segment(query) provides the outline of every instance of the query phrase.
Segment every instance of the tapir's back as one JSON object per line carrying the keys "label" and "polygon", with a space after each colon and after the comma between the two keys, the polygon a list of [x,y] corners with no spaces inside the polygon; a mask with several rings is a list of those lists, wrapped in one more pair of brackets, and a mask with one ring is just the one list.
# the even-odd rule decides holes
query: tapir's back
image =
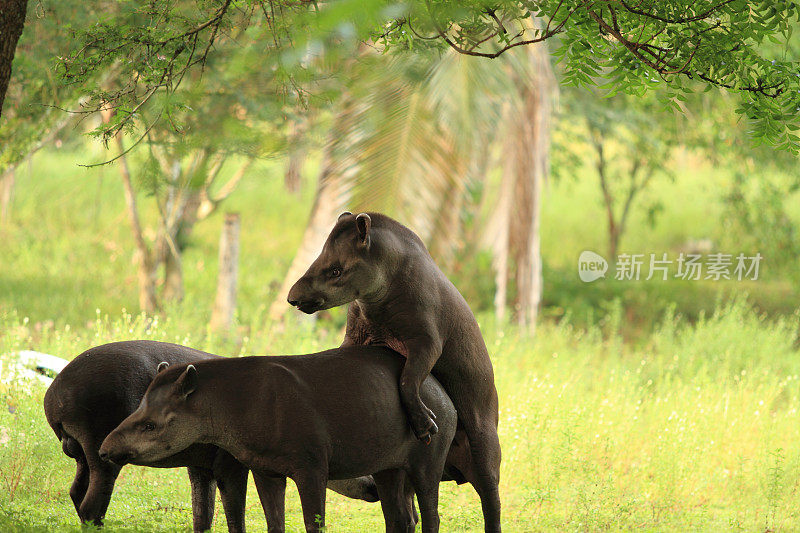
{"label": "tapir's back", "polygon": [[108,433],[123,419],[136,409],[150,382],[156,374],[158,364],[162,361],[177,365],[218,357],[212,354],[170,343],[142,340],[116,342],[94,347],[77,356],[56,377],[45,395],[44,406],[48,421],[58,435],[57,426],[64,423],[91,424],[97,431]]}
{"label": "tapir's back", "polygon": [[[196,364],[200,386],[194,395],[201,395],[204,389],[212,395],[201,400],[214,416],[225,417],[247,449],[304,449],[311,444],[329,450],[330,479],[345,479],[396,467],[413,449],[427,447],[414,436],[401,403],[398,382],[405,358],[388,348],[376,346],[351,346],[308,355],[235,358]],[[435,413],[440,430],[435,439],[445,441],[448,448],[455,432],[456,413],[452,403],[437,380],[430,375],[419,392],[424,402]],[[180,370],[176,367],[160,378],[170,382]]]}
{"label": "tapir's back", "polygon": [[[270,375],[286,391],[295,390],[312,400],[322,409],[337,409],[337,402],[346,402],[351,407],[367,409],[371,407],[385,413],[392,413],[403,409],[399,398],[398,385],[405,358],[394,350],[382,346],[359,345],[338,348],[316,353],[299,355],[238,358],[245,373],[252,372],[252,380],[259,382],[262,378],[256,374],[263,372]],[[433,376],[428,376],[419,393],[433,411],[444,416],[455,409],[443,388]],[[229,366],[235,358],[226,360],[222,365]],[[257,367],[247,368],[252,364],[258,365],[261,369]],[[233,373],[228,379],[236,379]],[[219,362],[212,365],[219,367]]]}

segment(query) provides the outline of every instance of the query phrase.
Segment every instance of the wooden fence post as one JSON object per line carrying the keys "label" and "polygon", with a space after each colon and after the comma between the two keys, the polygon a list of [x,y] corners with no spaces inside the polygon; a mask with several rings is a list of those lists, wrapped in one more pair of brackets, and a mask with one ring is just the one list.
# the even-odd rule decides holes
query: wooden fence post
{"label": "wooden fence post", "polygon": [[13,167],[0,177],[0,223],[4,224],[8,221],[10,217],[11,203],[13,195],[15,183],[15,169]]}
{"label": "wooden fence post", "polygon": [[218,331],[227,331],[232,328],[236,302],[236,295],[238,271],[240,215],[236,213],[226,213],[220,240],[218,281],[216,297],[210,323],[211,328]]}

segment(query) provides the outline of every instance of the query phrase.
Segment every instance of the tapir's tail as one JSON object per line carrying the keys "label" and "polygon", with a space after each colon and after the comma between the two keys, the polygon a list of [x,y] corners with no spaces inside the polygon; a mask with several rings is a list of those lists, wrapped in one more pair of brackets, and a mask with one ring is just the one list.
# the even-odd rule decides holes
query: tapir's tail
{"label": "tapir's tail", "polygon": [[63,414],[66,410],[66,405],[69,399],[59,392],[62,390],[58,383],[58,376],[45,393],[44,402],[44,409],[46,418],[49,424],[62,445],[63,453],[69,457],[76,459],[82,458],[84,454],[79,442],[64,429],[63,422]]}
{"label": "tapir's tail", "polygon": [[59,440],[61,440],[63,435],[63,428],[61,424],[62,415],[62,407],[63,402],[59,397],[58,390],[59,388],[55,380],[47,390],[44,397],[44,410],[47,421],[53,430]]}

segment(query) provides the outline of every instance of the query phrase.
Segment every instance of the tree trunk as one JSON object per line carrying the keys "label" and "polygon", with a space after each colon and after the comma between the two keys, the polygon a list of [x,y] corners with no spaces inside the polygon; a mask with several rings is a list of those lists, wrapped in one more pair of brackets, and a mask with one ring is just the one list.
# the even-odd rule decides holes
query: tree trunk
{"label": "tree trunk", "polygon": [[616,260],[620,233],[614,212],[614,200],[610,188],[607,175],[607,165],[605,157],[605,147],[603,141],[600,137],[600,132],[595,134],[594,148],[597,154],[597,161],[596,166],[606,214],[608,234],[608,246],[609,262],[613,264]]}
{"label": "tree trunk", "polygon": [[[513,158],[508,154],[508,150],[505,146],[503,152],[505,156],[502,162],[502,171],[499,195],[488,224],[484,239],[492,251],[492,265],[495,275],[495,289],[494,304],[495,316],[498,322],[502,322],[505,318],[507,307],[509,271],[509,259],[511,208],[516,176],[513,171]],[[504,123],[511,119],[511,106],[506,106],[503,114],[505,118]]]}
{"label": "tree trunk", "polygon": [[184,298],[184,294],[182,270],[182,251],[177,242],[175,247],[169,247],[164,260],[164,286],[163,297],[165,301],[181,302]]}
{"label": "tree trunk", "polygon": [[284,177],[284,183],[285,187],[290,193],[297,194],[300,192],[302,167],[305,160],[305,154],[298,150],[291,150],[288,155]]}
{"label": "tree trunk", "polygon": [[312,126],[314,118],[313,112],[309,109],[303,109],[298,105],[287,119],[288,136],[287,141],[287,158],[284,171],[284,184],[287,191],[294,194],[299,194],[302,183],[302,171],[307,155],[309,144],[306,139],[308,131]]}
{"label": "tree trunk", "polygon": [[236,304],[236,296],[238,269],[239,245],[240,219],[238,212],[226,214],[220,241],[218,282],[215,302],[210,323],[211,328],[218,331],[227,331],[232,328]]}
{"label": "tree trunk", "polygon": [[0,178],[0,224],[6,224],[10,216],[11,204],[15,183],[15,170],[13,167]]}
{"label": "tree trunk", "polygon": [[170,173],[170,183],[167,187],[167,196],[164,204],[161,223],[161,238],[157,247],[157,265],[163,263],[164,267],[164,279],[163,300],[181,302],[184,295],[182,269],[182,256],[185,240],[183,221],[186,215],[187,205],[195,191],[187,191],[183,186],[177,184],[181,181],[182,168],[179,159],[170,161],[168,168],[162,170]]}
{"label": "tree trunk", "polygon": [[[139,291],[139,305],[141,310],[148,313],[155,312],[158,308],[156,293],[156,273],[152,254],[144,238],[141,223],[139,217],[135,191],[132,184],[131,176],[126,157],[122,155],[117,161],[123,183],[127,209],[136,248],[135,259],[137,266],[137,272]],[[114,139],[121,154],[125,154],[125,149],[122,134],[118,133]],[[110,121],[112,110],[102,112],[104,122]]]}
{"label": "tree trunk", "polygon": [[[124,155],[118,161],[125,192],[126,204],[136,246],[135,260],[137,264],[137,268],[139,291],[139,305],[141,310],[148,313],[156,312],[158,305],[156,296],[155,273],[151,253],[144,239],[137,208],[136,195],[131,182],[130,172]],[[119,149],[124,151],[122,139],[117,136]]]}
{"label": "tree trunk", "polygon": [[300,192],[302,169],[305,159],[305,152],[302,143],[304,132],[297,120],[290,119],[289,124],[288,154],[284,176],[284,183],[286,190],[294,194],[298,194]]}
{"label": "tree trunk", "polygon": [[613,265],[615,265],[617,261],[619,240],[619,233],[615,224],[610,224],[609,230],[608,243],[608,261]]}
{"label": "tree trunk", "polygon": [[516,295],[514,302],[515,315],[519,325],[534,331],[542,294],[542,274],[540,244],[540,209],[542,184],[547,172],[549,143],[549,121],[555,84],[547,53],[543,47],[535,47],[528,50],[536,78],[524,85],[520,109],[508,107],[506,116],[509,127],[504,153],[507,158],[504,163],[500,195],[491,226],[496,237],[492,247],[494,255],[493,263],[496,279],[495,312],[499,320],[504,318],[511,266],[515,267]]}
{"label": "tree trunk", "polygon": [[12,66],[18,41],[24,29],[28,0],[0,0],[0,117],[2,117],[2,111],[12,72]]}

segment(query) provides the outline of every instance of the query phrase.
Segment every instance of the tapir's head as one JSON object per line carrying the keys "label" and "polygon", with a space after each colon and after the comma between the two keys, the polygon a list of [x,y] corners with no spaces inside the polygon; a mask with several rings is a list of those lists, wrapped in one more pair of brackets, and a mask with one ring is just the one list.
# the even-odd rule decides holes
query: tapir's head
{"label": "tapir's head", "polygon": [[287,298],[289,303],[308,314],[346,304],[360,298],[370,298],[381,292],[385,286],[386,272],[386,262],[379,258],[371,233],[372,219],[366,212],[356,216],[347,211],[339,216],[336,224],[327,239],[320,254],[307,271],[292,287]]}
{"label": "tapir's head", "polygon": [[148,388],[138,408],[104,439],[99,452],[101,458],[120,465],[128,463],[146,463],[160,460],[179,452],[198,441],[204,426],[191,405],[191,399],[198,383],[198,373],[194,365],[182,366],[166,369],[168,363],[164,362],[158,366],[158,373]]}

